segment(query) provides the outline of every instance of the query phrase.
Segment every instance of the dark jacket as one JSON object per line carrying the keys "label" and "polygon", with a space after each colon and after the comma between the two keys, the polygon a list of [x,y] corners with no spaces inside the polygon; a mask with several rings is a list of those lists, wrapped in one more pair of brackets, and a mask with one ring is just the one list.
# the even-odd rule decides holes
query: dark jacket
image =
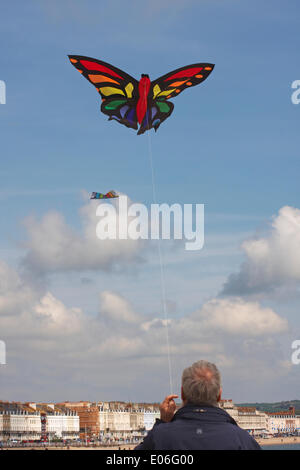
{"label": "dark jacket", "polygon": [[145,438],[143,442],[136,447],[135,450],[260,450],[259,444],[250,436],[248,432],[240,428],[232,417],[225,411],[218,407],[203,405],[189,405],[189,404],[179,409],[175,414],[171,422],[165,423],[159,420]]}

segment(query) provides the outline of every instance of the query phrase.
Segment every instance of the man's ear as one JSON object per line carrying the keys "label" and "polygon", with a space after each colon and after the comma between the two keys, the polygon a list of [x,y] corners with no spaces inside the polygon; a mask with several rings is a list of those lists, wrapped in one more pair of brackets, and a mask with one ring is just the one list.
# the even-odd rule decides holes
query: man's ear
{"label": "man's ear", "polygon": [[222,393],[222,389],[221,387],[217,398],[217,402],[220,402],[221,400]]}
{"label": "man's ear", "polygon": [[181,398],[183,403],[186,401],[183,390],[182,385],[181,387]]}

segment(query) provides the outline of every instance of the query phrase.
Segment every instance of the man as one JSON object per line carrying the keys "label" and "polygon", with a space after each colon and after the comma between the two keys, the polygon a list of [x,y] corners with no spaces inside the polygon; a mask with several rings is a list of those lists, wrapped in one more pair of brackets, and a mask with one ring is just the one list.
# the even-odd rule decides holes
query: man
{"label": "man", "polygon": [[222,394],[220,374],[217,368],[214,364],[202,360],[183,370],[181,392],[182,406],[176,413],[176,405],[174,400],[178,395],[168,395],[160,406],[161,419],[156,421],[155,425],[142,442],[134,450],[259,450],[260,446],[245,430],[241,429],[229,414],[218,406]]}

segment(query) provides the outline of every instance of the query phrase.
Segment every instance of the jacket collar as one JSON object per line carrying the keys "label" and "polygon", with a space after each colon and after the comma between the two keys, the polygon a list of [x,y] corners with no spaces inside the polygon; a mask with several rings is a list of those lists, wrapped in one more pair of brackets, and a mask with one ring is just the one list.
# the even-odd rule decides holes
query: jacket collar
{"label": "jacket collar", "polygon": [[236,421],[224,410],[218,406],[214,406],[205,404],[186,404],[177,411],[174,416],[172,420],[181,419],[205,419],[211,420],[215,418],[219,421],[228,422],[232,424],[237,425]]}

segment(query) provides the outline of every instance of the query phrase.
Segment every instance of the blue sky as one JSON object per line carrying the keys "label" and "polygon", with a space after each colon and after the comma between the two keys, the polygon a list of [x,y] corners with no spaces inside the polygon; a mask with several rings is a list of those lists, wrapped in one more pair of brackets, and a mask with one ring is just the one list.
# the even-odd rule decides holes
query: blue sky
{"label": "blue sky", "polygon": [[[73,308],[81,310],[79,323],[107,315],[106,322],[115,320],[113,303],[140,316],[137,322],[161,317],[160,280],[156,247],[152,245],[134,248],[129,258],[120,247],[120,264],[114,247],[110,247],[111,265],[104,267],[102,257],[93,267],[76,253],[67,252],[60,265],[52,266],[49,246],[63,233],[67,236],[70,231],[80,237],[86,228],[80,212],[88,205],[85,193],[114,189],[128,195],[131,200],[150,204],[153,200],[147,134],[138,137],[135,132],[107,119],[100,111],[99,94],[70,66],[67,54],[85,55],[109,62],[137,78],[145,72],[153,79],[183,65],[202,61],[216,64],[214,71],[203,84],[184,93],[174,101],[174,113],[151,138],[158,202],[205,203],[205,246],[199,253],[185,252],[181,245],[163,243],[167,294],[172,320],[182,319],[181,336],[189,338],[190,316],[198,311],[199,343],[203,342],[201,326],[209,328],[210,346],[187,352],[170,327],[171,342],[175,345],[173,356],[175,384],[179,382],[182,368],[205,353],[220,366],[226,386],[224,395],[239,401],[295,399],[299,388],[299,367],[290,364],[291,342],[299,336],[299,274],[296,267],[280,271],[281,257],[297,261],[299,190],[299,107],[291,103],[291,83],[299,77],[299,2],[231,0],[130,2],[130,8],[120,1],[18,1],[1,7],[1,57],[0,80],[6,81],[7,103],[0,106],[1,143],[0,194],[1,213],[0,258],[4,264],[2,286],[11,276],[19,279],[1,290],[3,309],[0,337],[7,342],[8,365],[0,370],[3,399],[63,399],[63,391],[68,390],[68,399],[113,399],[160,400],[162,391],[167,390],[165,351],[158,351],[155,360],[137,348],[130,356],[121,351],[113,357],[94,349],[75,367],[70,358],[76,356],[71,346],[79,337],[86,352],[94,339],[87,333],[72,332],[64,339],[53,326],[59,315],[72,323]],[[215,301],[221,309],[222,288],[234,272],[239,280],[225,292],[225,300],[238,309],[244,303],[254,309],[262,323],[271,322],[271,327],[253,333],[259,355],[247,349],[253,338],[244,337],[243,332],[232,333],[228,325],[221,330],[204,319],[207,303]],[[44,305],[45,297],[50,303],[47,308],[60,311],[42,326],[45,338],[38,341],[39,332],[32,329],[36,304]],[[243,249],[241,243],[254,237],[264,239],[268,246],[279,250],[258,263],[255,248]],[[5,310],[7,291],[27,291],[11,311]],[[144,343],[155,350],[160,333],[151,330]],[[111,377],[111,369],[120,372],[124,365],[134,372],[128,377]],[[133,343],[139,335],[138,330],[133,335],[119,332],[117,338]],[[23,339],[15,333],[14,321],[25,322]],[[47,219],[42,228],[42,219],[54,210],[63,220]],[[80,250],[87,249],[92,261],[94,248],[85,241]],[[27,383],[24,369],[40,377]],[[157,378],[149,389],[145,370]],[[65,306],[60,308],[46,297],[50,293]],[[249,288],[250,271],[255,272],[257,281]],[[285,226],[290,223],[294,231],[290,240]],[[69,348],[65,356],[59,349],[68,342]],[[62,387],[61,378],[70,370],[67,382]],[[273,238],[270,222],[278,221]],[[264,318],[268,307],[276,317]],[[293,209],[280,215],[280,209],[287,206]],[[271,276],[262,270],[265,265],[270,266]],[[258,370],[255,384],[250,380]],[[47,256],[37,255],[43,248]],[[78,257],[75,269],[72,256]],[[53,365],[45,351],[53,356]],[[235,354],[231,347],[238,342]],[[241,267],[246,258],[248,268]],[[106,382],[95,378],[98,373]],[[295,246],[294,258],[289,252]],[[245,362],[249,373],[244,375]],[[59,319],[56,328],[63,326]]]}

